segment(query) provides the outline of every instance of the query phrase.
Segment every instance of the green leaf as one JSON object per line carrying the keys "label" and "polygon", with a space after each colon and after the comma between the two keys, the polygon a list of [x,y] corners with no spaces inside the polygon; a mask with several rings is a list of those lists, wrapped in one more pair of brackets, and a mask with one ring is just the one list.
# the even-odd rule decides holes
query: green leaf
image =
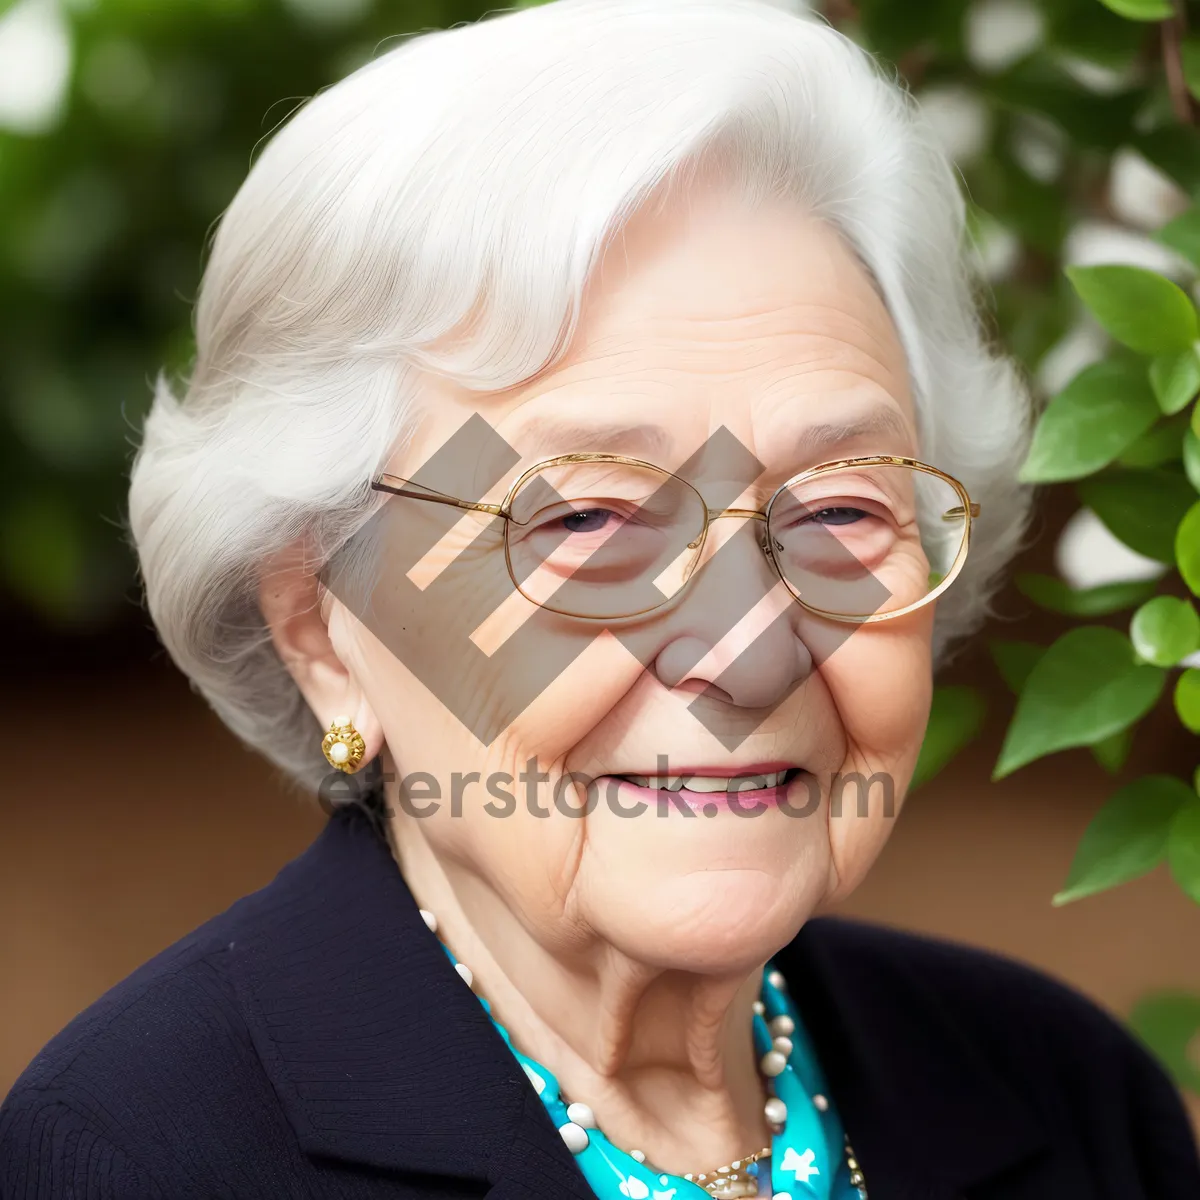
{"label": "green leaf", "polygon": [[1136,663],[1132,643],[1115,629],[1084,626],[1068,631],[1047,649],[1034,667],[1021,692],[991,779],[998,780],[1036,759],[1070,747],[1089,746],[1137,721],[1153,707],[1165,683],[1165,670],[1156,666]]}
{"label": "green leaf", "polygon": [[1121,16],[1131,20],[1142,21],[1157,21],[1167,19],[1173,15],[1173,10],[1168,0],[1100,0],[1106,7]]}
{"label": "green leaf", "polygon": [[1153,392],[1162,411],[1168,415],[1179,412],[1195,397],[1200,388],[1200,359],[1194,346],[1182,352],[1157,357],[1150,363],[1149,376]]}
{"label": "green leaf", "polygon": [[1189,416],[1185,411],[1161,419],[1118,456],[1116,463],[1122,466],[1139,468],[1146,467],[1155,467],[1176,463],[1181,459],[1183,439],[1189,427]]}
{"label": "green leaf", "polygon": [[1063,889],[1052,898],[1056,907],[1127,882],[1153,869],[1166,855],[1172,822],[1184,805],[1197,803],[1194,793],[1182,780],[1168,775],[1149,775],[1133,781],[1118,790],[1090,822],[1078,846]]}
{"label": "green leaf", "polygon": [[1113,582],[1085,589],[1073,589],[1063,581],[1051,576],[1033,573],[1018,573],[1014,582],[1021,593],[1042,608],[1067,615],[1087,617],[1103,615],[1135,607],[1150,597],[1157,586],[1157,579]]}
{"label": "green leaf", "polygon": [[1200,266],[1200,207],[1193,207],[1168,223],[1154,235],[1157,240],[1190,261],[1195,265]]}
{"label": "green leaf", "polygon": [[983,724],[986,708],[982,693],[976,688],[965,686],[939,686],[934,689],[929,720],[911,783],[914,788],[932,778],[967,744],[978,734]]}
{"label": "green leaf", "polygon": [[1191,604],[1186,600],[1171,596],[1156,596],[1145,603],[1134,613],[1130,627],[1130,636],[1136,653],[1142,658],[1158,666],[1173,666],[1200,647],[1200,618]]}
{"label": "green leaf", "polygon": [[1002,677],[1007,685],[1015,694],[1019,694],[1037,662],[1045,652],[1046,647],[1030,642],[991,640],[989,644],[990,653]]}
{"label": "green leaf", "polygon": [[1196,501],[1188,510],[1179,524],[1175,542],[1175,556],[1178,567],[1185,582],[1194,594],[1200,594],[1200,501]]}
{"label": "green leaf", "polygon": [[[1013,693],[1019,695],[1034,666],[1045,652],[1044,646],[1031,642],[992,640],[988,644],[989,651],[1005,683]],[[1127,760],[1133,742],[1133,726],[1100,739],[1088,748],[1101,767],[1110,773],[1117,773]],[[1045,579],[1062,587],[1060,581],[1044,576],[1029,576],[1025,578]]]}
{"label": "green leaf", "polygon": [[1130,1015],[1130,1026],[1163,1065],[1179,1086],[1200,1094],[1200,996],[1174,991],[1154,994],[1139,1001]]}
{"label": "green leaf", "polygon": [[1185,431],[1181,449],[1183,466],[1188,479],[1195,490],[1200,491],[1200,440],[1189,426]]}
{"label": "green leaf", "polygon": [[1161,275],[1141,268],[1121,265],[1066,268],[1066,273],[1081,298],[1104,329],[1115,339],[1139,353],[1155,355],[1181,351],[1190,347],[1200,334],[1195,307],[1181,288]]}
{"label": "green leaf", "polygon": [[1094,478],[1081,481],[1076,486],[1081,499],[1116,537],[1138,553],[1161,562],[1174,565],[1176,533],[1182,519],[1196,499],[1196,491],[1183,474],[1161,468],[1110,470]]}
{"label": "green leaf", "polygon": [[1189,667],[1182,672],[1176,682],[1173,695],[1173,701],[1176,712],[1184,726],[1192,732],[1200,734],[1200,669]]}
{"label": "green leaf", "polygon": [[1117,773],[1127,760],[1133,741],[1134,727],[1130,726],[1113,734],[1101,739],[1090,747],[1091,753],[1099,765],[1110,774]]}
{"label": "green leaf", "polygon": [[1171,825],[1167,854],[1171,873],[1179,887],[1194,901],[1200,905],[1200,801],[1193,796],[1191,801],[1180,810]]}
{"label": "green leaf", "polygon": [[1108,464],[1159,420],[1160,410],[1143,364],[1134,359],[1109,359],[1086,367],[1049,403],[1037,422],[1029,454],[1018,475],[1023,482],[1039,483],[1076,479],[1089,475]]}

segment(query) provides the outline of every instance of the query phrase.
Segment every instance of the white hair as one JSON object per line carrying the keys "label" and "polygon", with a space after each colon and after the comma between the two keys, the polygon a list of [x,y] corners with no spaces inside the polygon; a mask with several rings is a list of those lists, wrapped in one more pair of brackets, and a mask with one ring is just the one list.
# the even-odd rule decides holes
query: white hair
{"label": "white hair", "polygon": [[982,508],[962,576],[937,602],[934,663],[986,617],[1001,571],[1021,544],[1029,520],[1030,490],[1015,479],[1029,438],[1029,399],[1011,363],[989,349],[977,315],[964,235],[964,204],[954,172],[908,96],[864,51],[819,19],[757,0],[562,0],[407,39],[309,101],[270,140],[219,223],[195,311],[197,355],[182,398],[161,374],[132,475],[130,518],[151,615],[171,656],[236,733],[304,781],[324,774],[318,726],[274,649],[257,601],[258,572],[268,557],[304,534],[321,561],[364,524],[381,500],[367,486],[408,430],[423,370],[483,391],[511,388],[557,361],[569,346],[589,273],[611,236],[653,192],[716,154],[729,180],[756,195],[789,198],[834,226],[870,271],[899,332],[912,378],[922,458],[962,480]]}

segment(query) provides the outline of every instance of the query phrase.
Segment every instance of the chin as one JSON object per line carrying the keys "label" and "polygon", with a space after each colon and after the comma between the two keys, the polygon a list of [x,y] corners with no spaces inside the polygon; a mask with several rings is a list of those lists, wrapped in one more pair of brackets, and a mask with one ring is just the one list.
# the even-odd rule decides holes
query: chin
{"label": "chin", "polygon": [[714,974],[751,971],[791,940],[821,901],[827,888],[828,868],[813,861],[810,870],[781,872],[754,865],[682,871],[665,864],[638,880],[613,880],[590,923],[611,945],[635,961],[667,970],[680,970]]}

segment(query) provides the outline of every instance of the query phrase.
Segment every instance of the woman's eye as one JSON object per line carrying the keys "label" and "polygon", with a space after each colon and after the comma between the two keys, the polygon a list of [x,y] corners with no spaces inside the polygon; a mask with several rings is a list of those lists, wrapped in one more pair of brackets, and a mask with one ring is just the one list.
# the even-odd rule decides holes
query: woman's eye
{"label": "woman's eye", "polygon": [[575,534],[600,532],[616,515],[611,510],[597,508],[579,510],[561,518],[562,527],[569,533]]}
{"label": "woman's eye", "polygon": [[826,525],[848,525],[864,518],[870,514],[859,508],[844,506],[824,508],[810,515],[809,520]]}

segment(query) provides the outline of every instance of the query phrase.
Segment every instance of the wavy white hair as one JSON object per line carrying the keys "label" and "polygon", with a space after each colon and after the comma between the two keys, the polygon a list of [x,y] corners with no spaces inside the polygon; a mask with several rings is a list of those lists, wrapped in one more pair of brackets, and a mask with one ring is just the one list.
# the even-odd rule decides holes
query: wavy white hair
{"label": "wavy white hair", "polygon": [[266,557],[305,533],[321,559],[362,526],[380,500],[366,486],[408,429],[422,369],[482,391],[509,388],[556,362],[572,338],[587,277],[609,237],[660,184],[683,178],[704,158],[750,195],[787,197],[837,228],[871,272],[903,340],[915,392],[922,457],[963,480],[983,510],[961,578],[937,603],[934,662],[985,618],[1000,575],[1028,526],[1030,491],[1015,480],[1030,430],[1028,395],[1012,365],[989,349],[977,315],[964,239],[964,205],[954,172],[907,94],[862,50],[817,18],[758,0],[562,0],[407,39],[309,101],[270,140],[219,223],[195,312],[197,356],[182,397],[160,376],[131,479],[130,518],[150,610],[170,655],[233,730],[301,780],[313,781],[327,769],[319,750],[320,730],[273,648],[256,600],[258,571]]}

